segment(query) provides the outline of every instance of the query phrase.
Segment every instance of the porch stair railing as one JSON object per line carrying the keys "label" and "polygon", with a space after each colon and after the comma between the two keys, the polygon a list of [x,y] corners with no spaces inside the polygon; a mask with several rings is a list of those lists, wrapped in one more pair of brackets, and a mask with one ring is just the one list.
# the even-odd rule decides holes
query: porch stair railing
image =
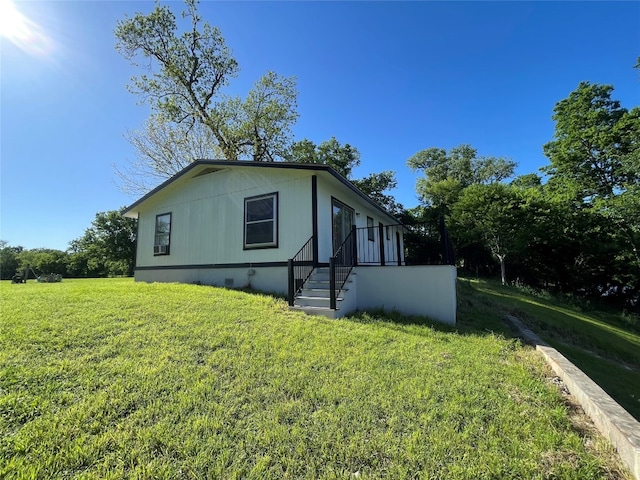
{"label": "porch stair railing", "polygon": [[336,300],[339,293],[343,288],[352,270],[358,264],[356,227],[354,225],[351,231],[336,251],[334,255],[329,259],[329,280],[330,302],[330,309],[336,310]]}
{"label": "porch stair railing", "polygon": [[290,306],[294,305],[296,295],[302,290],[304,284],[314,270],[314,256],[313,251],[314,239],[313,235],[302,247],[293,258],[288,260],[287,264],[288,268],[288,302]]}

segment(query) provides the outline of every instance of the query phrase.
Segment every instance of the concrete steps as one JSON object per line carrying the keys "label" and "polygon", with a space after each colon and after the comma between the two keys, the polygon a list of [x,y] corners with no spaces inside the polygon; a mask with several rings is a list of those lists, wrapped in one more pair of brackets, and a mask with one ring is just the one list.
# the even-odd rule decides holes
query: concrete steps
{"label": "concrete steps", "polygon": [[[340,310],[340,304],[344,299],[344,292],[348,291],[348,288],[344,288],[339,292],[336,301],[336,310],[330,308],[329,268],[325,267],[315,269],[305,283],[300,293],[296,296],[292,310],[299,310],[311,315],[322,315],[329,318],[337,318],[336,311]],[[349,278],[345,284],[345,287],[352,281]]]}

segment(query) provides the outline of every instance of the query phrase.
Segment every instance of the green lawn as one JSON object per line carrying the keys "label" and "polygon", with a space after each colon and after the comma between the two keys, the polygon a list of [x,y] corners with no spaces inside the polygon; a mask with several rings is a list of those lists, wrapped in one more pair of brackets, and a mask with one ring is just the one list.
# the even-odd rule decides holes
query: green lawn
{"label": "green lawn", "polygon": [[497,282],[470,280],[459,280],[461,297],[472,303],[481,304],[495,312],[500,311],[514,315],[524,322],[543,339],[560,351],[595,381],[631,414],[640,421],[640,320],[636,317],[590,307],[586,305],[579,306],[571,306],[560,300],[544,295],[534,295],[513,287],[504,287]]}
{"label": "green lawn", "polygon": [[[629,478],[604,440],[580,436],[572,427],[567,406],[546,377],[549,372],[531,348],[472,325],[468,307],[458,332],[417,319],[364,315],[336,321],[290,312],[282,299],[196,285],[138,284],[128,280],[66,280],[57,284],[0,284],[0,478],[448,478]],[[480,312],[484,326],[490,323],[488,312]]]}

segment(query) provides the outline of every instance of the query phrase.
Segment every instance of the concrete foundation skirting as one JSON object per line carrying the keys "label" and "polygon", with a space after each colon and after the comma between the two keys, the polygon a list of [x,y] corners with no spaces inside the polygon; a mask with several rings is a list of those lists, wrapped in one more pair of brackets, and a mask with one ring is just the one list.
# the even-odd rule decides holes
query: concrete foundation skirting
{"label": "concrete foundation skirting", "polygon": [[555,373],[559,376],[601,433],[611,441],[622,459],[636,479],[640,480],[640,423],[610,397],[607,393],[585,374],[555,349],[551,347],[544,342],[521,322],[513,316],[507,316],[506,320],[519,330],[525,341],[535,345],[537,350],[542,354]]}

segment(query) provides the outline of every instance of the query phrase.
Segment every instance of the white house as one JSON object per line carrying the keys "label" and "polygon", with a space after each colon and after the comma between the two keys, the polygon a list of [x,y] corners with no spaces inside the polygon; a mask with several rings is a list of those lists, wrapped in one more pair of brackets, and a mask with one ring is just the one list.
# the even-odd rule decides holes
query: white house
{"label": "white house", "polygon": [[384,308],[410,314],[424,315],[454,325],[456,316],[456,268],[448,265],[406,266],[404,255],[404,227],[391,215],[361,192],[350,182],[326,165],[237,161],[200,160],[194,162],[127,208],[123,215],[139,219],[135,281],[198,283],[231,287],[250,287],[261,291],[288,293],[292,307],[337,318],[358,309]]}

